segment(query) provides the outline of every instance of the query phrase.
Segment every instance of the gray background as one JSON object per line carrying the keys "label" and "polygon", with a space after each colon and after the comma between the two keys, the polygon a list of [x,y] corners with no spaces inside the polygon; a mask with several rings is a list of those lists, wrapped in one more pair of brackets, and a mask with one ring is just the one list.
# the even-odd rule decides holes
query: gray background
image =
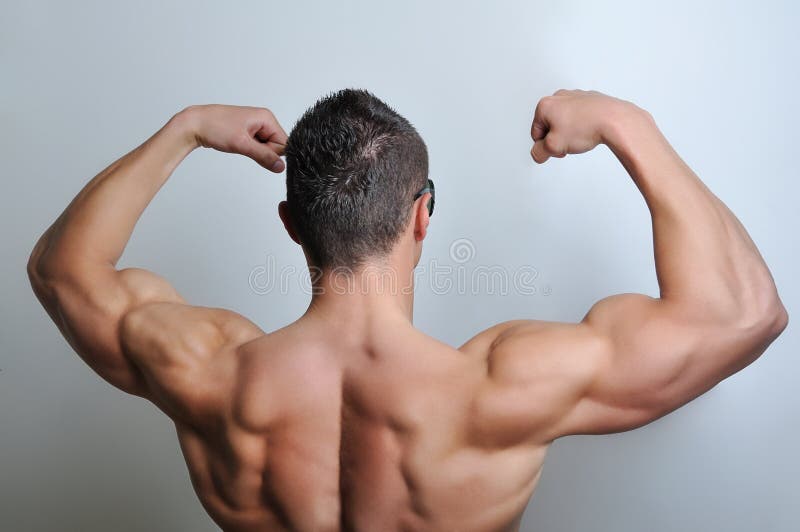
{"label": "gray background", "polygon": [[[131,531],[216,530],[194,497],[170,421],[145,401],[122,394],[98,378],[73,354],[36,302],[25,277],[25,261],[34,242],[90,177],[144,140],[178,110],[192,103],[216,102],[270,106],[288,130],[306,106],[328,91],[349,86],[369,88],[409,118],[427,141],[439,200],[422,261],[464,268],[498,264],[511,271],[528,265],[538,271],[536,294],[451,290],[441,295],[421,282],[414,320],[423,330],[455,345],[496,322],[512,318],[578,320],[595,300],[613,293],[636,291],[657,295],[648,213],[634,186],[607,149],[535,167],[528,156],[530,120],[538,98],[560,88],[592,88],[630,99],[650,110],[683,157],[743,221],[771,267],[790,315],[799,315],[796,242],[798,188],[794,137],[798,122],[798,9],[793,2],[692,2],[680,0],[649,7],[640,2],[407,2],[392,6],[369,2],[126,2],[5,2],[0,17],[0,138],[2,258],[0,272],[0,529],[12,531],[64,530]],[[615,436],[566,438],[553,445],[539,490],[524,517],[524,531],[791,531],[800,529],[800,486],[796,327],[790,327],[763,358],[692,404],[643,429]],[[298,283],[265,295],[251,286],[249,275],[273,261],[276,268],[303,267],[301,254],[284,233],[275,211],[284,183],[244,158],[204,151],[192,154],[146,211],[120,265],[148,267],[166,276],[193,303],[234,308],[269,330],[292,321],[308,301]],[[466,237],[475,254],[464,264],[449,256],[452,241]]]}

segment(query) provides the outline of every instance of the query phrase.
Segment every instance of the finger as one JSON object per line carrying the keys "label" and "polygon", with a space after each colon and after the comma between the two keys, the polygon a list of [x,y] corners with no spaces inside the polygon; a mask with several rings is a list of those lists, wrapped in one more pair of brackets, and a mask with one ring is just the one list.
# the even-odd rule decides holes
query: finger
{"label": "finger", "polygon": [[245,150],[243,150],[243,154],[249,157],[265,168],[273,172],[278,173],[282,172],[285,168],[285,164],[273,147],[275,143],[263,143],[253,139],[252,142],[249,142]]}
{"label": "finger", "polygon": [[269,169],[271,171],[275,173],[280,173],[284,171],[285,169],[285,165],[284,161],[279,158],[278,158]]}
{"label": "finger", "polygon": [[549,130],[549,124],[544,114],[543,109],[542,101],[540,100],[536,107],[533,122],[531,128],[531,136],[535,142],[546,136]]}
{"label": "finger", "polygon": [[271,142],[282,145],[286,144],[288,138],[286,134],[279,125],[276,130],[272,125],[265,124],[254,134],[254,138],[262,142]]}
{"label": "finger", "polygon": [[550,155],[546,150],[544,141],[539,140],[534,143],[531,153],[533,159],[536,163],[541,164],[545,162],[549,159]]}
{"label": "finger", "polygon": [[268,147],[270,147],[278,156],[282,156],[285,155],[285,151],[286,147],[285,144],[278,144],[280,143],[270,141],[266,143]]}
{"label": "finger", "polygon": [[265,142],[271,141],[285,146],[288,136],[280,124],[270,111],[266,110],[266,113],[262,120],[261,127],[255,132],[254,136],[260,141]]}
{"label": "finger", "polygon": [[547,135],[548,131],[547,125],[540,122],[534,121],[532,126],[531,135],[534,141],[537,141],[542,139]]}
{"label": "finger", "polygon": [[551,132],[542,140],[545,149],[550,156],[560,158],[565,157],[567,151],[566,146],[561,137]]}

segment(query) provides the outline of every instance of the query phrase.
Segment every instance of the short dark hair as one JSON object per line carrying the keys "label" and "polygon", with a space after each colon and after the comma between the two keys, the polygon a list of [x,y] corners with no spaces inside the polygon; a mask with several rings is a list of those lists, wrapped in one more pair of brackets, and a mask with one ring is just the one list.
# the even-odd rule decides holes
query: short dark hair
{"label": "short dark hair", "polygon": [[390,252],[409,220],[415,193],[425,186],[428,175],[428,158],[426,145],[411,123],[378,98],[366,90],[344,89],[324,97],[307,110],[291,131],[285,149],[287,168],[286,180],[288,208],[293,225],[314,266],[321,268],[358,267],[368,258],[384,256]]}

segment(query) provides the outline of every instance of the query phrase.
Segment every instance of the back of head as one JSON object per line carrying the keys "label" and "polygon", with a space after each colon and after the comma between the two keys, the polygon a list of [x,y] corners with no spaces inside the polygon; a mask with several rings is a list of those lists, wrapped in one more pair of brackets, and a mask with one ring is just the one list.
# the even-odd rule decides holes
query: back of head
{"label": "back of head", "polygon": [[420,136],[408,121],[375,96],[364,90],[345,89],[325,97],[309,108],[292,129],[286,146],[287,178],[287,203],[295,231],[314,265],[321,268],[356,268],[369,259],[381,257],[389,253],[408,223],[415,193],[425,185],[428,172],[427,148]]}

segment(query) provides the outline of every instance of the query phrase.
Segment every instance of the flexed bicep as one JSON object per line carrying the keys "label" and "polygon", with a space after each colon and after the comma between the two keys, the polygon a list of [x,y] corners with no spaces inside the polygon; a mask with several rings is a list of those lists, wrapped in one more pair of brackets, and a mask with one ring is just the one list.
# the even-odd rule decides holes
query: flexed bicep
{"label": "flexed bicep", "polygon": [[714,386],[734,369],[720,365],[720,353],[736,349],[749,349],[739,338],[730,335],[731,330],[721,328],[715,332],[713,323],[700,323],[681,315],[679,308],[673,308],[661,300],[638,294],[623,294],[604,299],[595,305],[580,323],[521,321],[502,328],[490,345],[489,362],[490,393],[486,395],[508,425],[504,430],[517,431],[540,443],[573,434],[605,434],[626,431],[645,425],[676,409]]}
{"label": "flexed bicep", "polygon": [[540,441],[550,441],[563,436],[577,434],[606,434],[626,431],[643,426],[671,412],[712,388],[722,380],[754,361],[769,344],[760,333],[760,325],[742,323],[735,325],[712,316],[705,318],[686,312],[684,306],[639,294],[622,294],[605,298],[594,305],[580,323],[522,322],[503,331],[493,343],[490,367],[495,399],[505,412],[514,412],[513,422],[528,429],[530,436]]}

